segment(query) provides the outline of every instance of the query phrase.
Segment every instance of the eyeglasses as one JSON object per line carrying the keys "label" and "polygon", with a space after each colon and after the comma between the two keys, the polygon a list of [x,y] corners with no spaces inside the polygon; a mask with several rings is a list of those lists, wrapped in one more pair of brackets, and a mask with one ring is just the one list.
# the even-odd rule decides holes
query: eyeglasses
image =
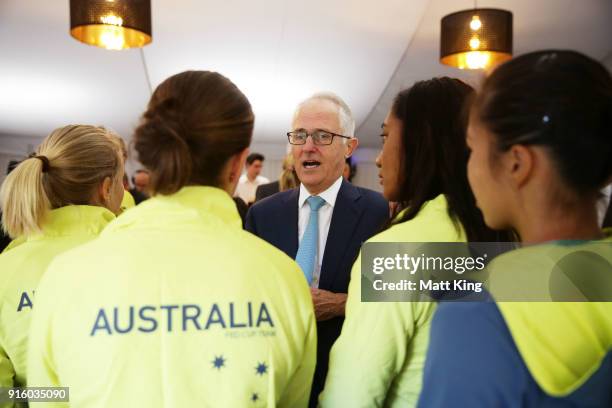
{"label": "eyeglasses", "polygon": [[328,145],[332,144],[334,137],[339,137],[347,139],[352,139],[352,137],[342,135],[327,131],[317,129],[310,133],[304,130],[300,130],[289,132],[287,132],[288,139],[290,144],[295,145],[304,145],[306,142],[309,135],[312,139],[315,145]]}

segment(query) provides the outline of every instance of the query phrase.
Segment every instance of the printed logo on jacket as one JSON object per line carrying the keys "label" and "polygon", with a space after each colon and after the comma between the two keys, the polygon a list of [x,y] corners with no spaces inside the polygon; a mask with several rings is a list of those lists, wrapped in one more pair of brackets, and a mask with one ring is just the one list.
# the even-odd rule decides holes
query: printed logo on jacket
{"label": "printed logo on jacket", "polygon": [[209,306],[203,306],[196,304],[180,304],[129,306],[100,308],[95,316],[90,334],[92,336],[123,334],[135,332],[150,333],[160,330],[168,332],[179,332],[202,331],[221,329],[274,329],[274,320],[265,302],[249,302],[214,303]]}

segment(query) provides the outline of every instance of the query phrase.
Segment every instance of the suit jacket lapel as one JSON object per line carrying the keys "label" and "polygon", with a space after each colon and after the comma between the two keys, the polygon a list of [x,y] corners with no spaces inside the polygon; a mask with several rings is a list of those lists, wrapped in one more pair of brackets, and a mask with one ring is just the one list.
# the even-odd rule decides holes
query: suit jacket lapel
{"label": "suit jacket lapel", "polygon": [[353,239],[354,231],[357,225],[364,209],[357,203],[361,195],[358,190],[351,184],[343,180],[342,184],[337,197],[333,211],[322,264],[319,288],[324,289],[330,289],[338,273],[338,269],[347,249]]}
{"label": "suit jacket lapel", "polygon": [[276,221],[281,224],[278,230],[280,232],[279,240],[276,246],[292,258],[295,259],[298,248],[298,209],[299,189],[295,188],[286,196],[284,205],[283,205]]}

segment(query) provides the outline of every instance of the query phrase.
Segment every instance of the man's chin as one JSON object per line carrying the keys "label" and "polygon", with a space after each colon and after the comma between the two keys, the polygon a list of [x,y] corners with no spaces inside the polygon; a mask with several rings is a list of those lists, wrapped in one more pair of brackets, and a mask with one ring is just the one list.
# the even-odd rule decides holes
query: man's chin
{"label": "man's chin", "polygon": [[324,180],[320,177],[311,177],[305,176],[304,178],[300,178],[300,181],[308,191],[317,190],[323,181]]}
{"label": "man's chin", "polygon": [[320,169],[315,169],[313,170],[304,170],[298,174],[298,176],[301,182],[306,185],[309,184],[316,184],[320,183],[323,179],[324,178],[322,172],[318,170]]}

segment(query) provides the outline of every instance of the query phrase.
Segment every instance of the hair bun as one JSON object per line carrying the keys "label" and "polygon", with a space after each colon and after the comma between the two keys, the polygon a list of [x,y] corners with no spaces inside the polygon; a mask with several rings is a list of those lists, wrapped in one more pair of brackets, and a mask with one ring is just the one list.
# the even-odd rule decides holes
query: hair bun
{"label": "hair bun", "polygon": [[155,106],[150,106],[144,116],[148,119],[162,118],[165,120],[176,121],[180,121],[181,112],[181,108],[180,103],[177,98],[169,97],[156,104]]}
{"label": "hair bun", "polygon": [[164,149],[179,150],[189,155],[189,147],[185,137],[185,130],[180,122],[157,115],[147,120],[137,129],[137,133],[146,133],[153,143],[157,144],[164,147]]}
{"label": "hair bun", "polygon": [[[179,185],[185,185],[191,176],[192,160],[189,146],[185,138],[185,131],[180,123],[175,119],[170,119],[167,115],[159,114],[152,115],[146,114],[143,123],[135,130],[135,148],[139,155],[140,162],[149,169],[155,168],[160,169],[152,174],[152,184],[171,185],[173,190]],[[166,113],[171,112],[166,109]]]}

